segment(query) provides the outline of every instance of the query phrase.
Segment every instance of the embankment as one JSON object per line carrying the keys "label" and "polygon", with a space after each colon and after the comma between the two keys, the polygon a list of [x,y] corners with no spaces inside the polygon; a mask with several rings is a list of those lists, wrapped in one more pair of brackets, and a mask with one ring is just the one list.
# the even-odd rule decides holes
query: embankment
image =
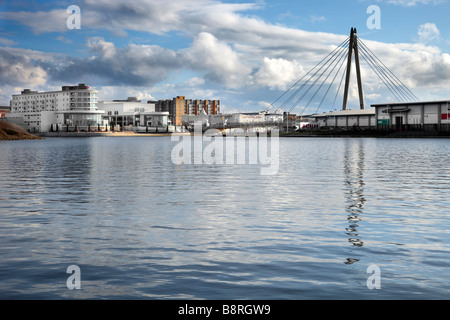
{"label": "embankment", "polygon": [[41,139],[41,138],[31,134],[26,131],[20,127],[14,124],[4,120],[0,120],[0,140],[28,140]]}

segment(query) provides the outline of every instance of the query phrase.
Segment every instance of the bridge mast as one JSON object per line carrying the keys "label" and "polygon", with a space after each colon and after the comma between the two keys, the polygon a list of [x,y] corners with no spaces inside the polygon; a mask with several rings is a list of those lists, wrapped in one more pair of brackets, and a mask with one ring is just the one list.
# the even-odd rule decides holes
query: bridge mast
{"label": "bridge mast", "polygon": [[357,78],[360,106],[361,109],[364,109],[364,101],[362,84],[359,57],[358,45],[357,36],[357,32],[356,28],[351,28],[349,47],[347,66],[346,78],[345,85],[343,103],[342,110],[347,110],[348,95],[351,69],[353,50],[355,53],[355,59]]}

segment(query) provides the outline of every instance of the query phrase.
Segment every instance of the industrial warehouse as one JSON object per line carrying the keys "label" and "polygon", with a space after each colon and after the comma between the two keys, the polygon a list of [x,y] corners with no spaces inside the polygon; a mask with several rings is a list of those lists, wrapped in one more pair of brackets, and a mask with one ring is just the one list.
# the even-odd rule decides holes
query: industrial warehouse
{"label": "industrial warehouse", "polygon": [[319,128],[327,127],[329,128],[352,129],[352,128],[367,129],[388,130],[392,129],[399,130],[415,130],[445,132],[449,131],[450,121],[449,100],[443,100],[439,101],[415,102],[380,104],[372,105],[370,109],[358,110],[345,110],[329,112],[313,115],[310,117],[317,123]]}

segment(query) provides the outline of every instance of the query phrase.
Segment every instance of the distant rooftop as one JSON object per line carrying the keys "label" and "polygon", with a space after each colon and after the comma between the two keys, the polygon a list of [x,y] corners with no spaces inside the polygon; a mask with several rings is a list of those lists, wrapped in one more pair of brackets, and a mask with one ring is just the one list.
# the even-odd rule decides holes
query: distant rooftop
{"label": "distant rooftop", "polygon": [[[78,85],[74,86],[62,86],[62,91],[78,90],[89,89],[90,89],[90,87],[83,83],[79,83]],[[36,94],[40,92],[36,91],[33,91],[29,89],[25,89],[21,91],[21,94]],[[51,92],[58,92],[56,91],[48,91]],[[43,93],[42,91],[41,93]]]}
{"label": "distant rooftop", "polygon": [[141,100],[140,100],[136,97],[129,97],[125,100],[113,100],[113,102],[141,102]]}
{"label": "distant rooftop", "polygon": [[31,94],[38,93],[38,91],[32,91],[29,89],[23,89],[25,90],[21,91],[21,94]]}
{"label": "distant rooftop", "polygon": [[62,86],[62,91],[73,90],[85,89],[89,89],[90,87],[85,85],[84,83],[81,83],[76,86]]}
{"label": "distant rooftop", "polygon": [[450,105],[450,101],[448,98],[447,100],[443,100],[427,101],[422,101],[406,102],[402,102],[386,103],[372,104],[371,107],[384,106],[407,105],[420,105],[424,104],[425,105],[434,104],[441,103],[439,104],[445,103],[449,103]]}
{"label": "distant rooftop", "polygon": [[375,115],[375,111],[374,107],[369,109],[365,109],[345,110],[338,110],[336,111],[324,112],[320,114],[314,114],[310,116],[312,117],[316,117],[335,116],[343,116],[362,115]]}

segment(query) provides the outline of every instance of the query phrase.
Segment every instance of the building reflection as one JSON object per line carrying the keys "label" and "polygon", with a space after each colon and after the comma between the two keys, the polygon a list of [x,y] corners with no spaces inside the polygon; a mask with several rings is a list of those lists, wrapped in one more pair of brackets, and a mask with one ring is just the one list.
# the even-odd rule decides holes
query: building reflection
{"label": "building reflection", "polygon": [[[344,153],[344,178],[345,186],[344,190],[346,201],[346,208],[348,224],[346,231],[346,235],[349,237],[348,240],[354,247],[363,247],[364,243],[358,230],[359,228],[359,224],[362,218],[364,204],[366,200],[364,196],[364,181],[363,177],[364,171],[364,142],[361,140],[356,140],[346,140],[346,145]],[[346,264],[352,264],[360,260],[359,259],[353,258],[347,258]]]}

